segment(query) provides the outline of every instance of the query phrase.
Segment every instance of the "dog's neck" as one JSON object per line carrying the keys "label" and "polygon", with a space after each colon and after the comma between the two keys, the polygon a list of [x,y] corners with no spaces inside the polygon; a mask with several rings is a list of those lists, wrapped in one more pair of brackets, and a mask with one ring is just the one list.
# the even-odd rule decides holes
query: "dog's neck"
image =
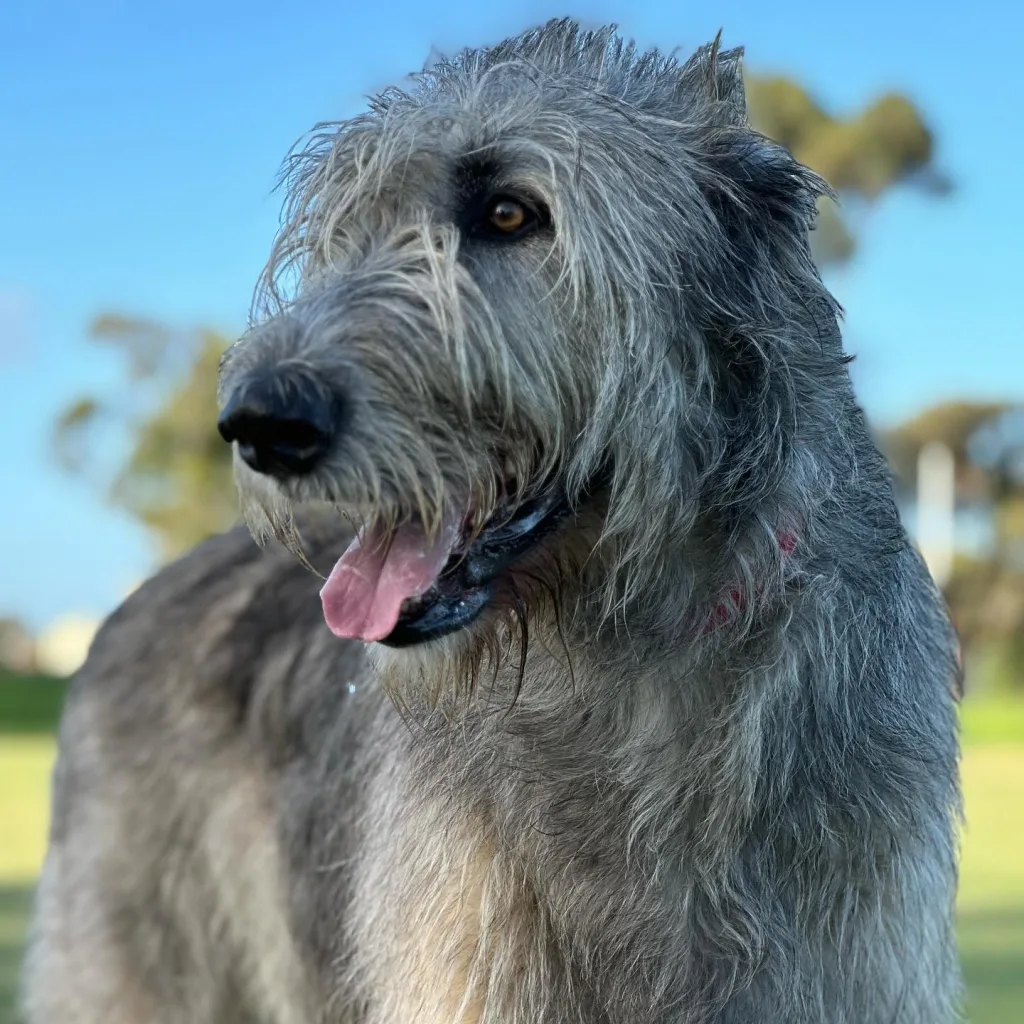
{"label": "dog's neck", "polygon": [[[700,630],[701,635],[708,635],[727,625],[734,617],[748,605],[748,594],[741,586],[732,587],[727,596],[716,605]],[[796,549],[798,542],[797,534],[790,530],[776,529],[775,533],[784,563],[792,556]]]}
{"label": "dog's neck", "polygon": [[[430,718],[435,710],[442,710],[442,717],[459,719],[476,704],[507,712],[515,705],[530,706],[532,715],[545,707],[557,707],[564,691],[565,665],[559,657],[551,662],[551,651],[564,651],[570,664],[580,658],[598,657],[605,669],[612,668],[604,655],[617,651],[635,665],[643,644],[640,631],[631,631],[627,648],[606,647],[611,626],[606,622],[569,618],[548,633],[543,625],[528,634],[531,638],[523,656],[531,661],[539,657],[534,675],[546,681],[545,693],[521,693],[517,644],[526,640],[518,631],[501,644],[503,654],[492,645],[485,650],[474,644],[464,644],[458,636],[427,647],[395,650],[372,644],[366,650],[387,694],[413,719]],[[761,579],[724,585],[716,602],[694,612],[683,632],[666,646],[666,637],[653,638],[652,664],[665,665],[663,657],[668,652],[673,677],[704,658],[700,650],[706,646],[718,649],[744,621],[757,613],[758,599],[770,598],[769,573],[762,571]],[[774,535],[784,571],[799,545],[798,533],[792,529],[776,528]],[[538,690],[536,680],[530,689]]]}

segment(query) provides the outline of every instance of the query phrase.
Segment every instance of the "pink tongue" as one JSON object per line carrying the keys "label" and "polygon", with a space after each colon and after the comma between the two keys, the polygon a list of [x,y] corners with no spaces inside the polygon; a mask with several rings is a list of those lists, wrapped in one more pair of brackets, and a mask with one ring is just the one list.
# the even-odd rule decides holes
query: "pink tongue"
{"label": "pink tongue", "polygon": [[460,522],[455,518],[446,518],[436,537],[430,541],[420,523],[405,524],[392,534],[379,530],[361,531],[338,561],[320,592],[326,624],[339,637],[375,642],[385,637],[395,629],[404,600],[422,595],[433,584],[452,551],[460,534]]}

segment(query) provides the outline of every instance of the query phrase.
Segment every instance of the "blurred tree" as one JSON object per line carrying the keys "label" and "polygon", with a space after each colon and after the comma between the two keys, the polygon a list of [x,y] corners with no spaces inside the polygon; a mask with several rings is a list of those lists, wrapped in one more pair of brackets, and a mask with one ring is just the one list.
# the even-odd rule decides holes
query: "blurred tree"
{"label": "blurred tree", "polygon": [[[230,450],[216,432],[216,361],[228,342],[207,330],[186,337],[161,325],[110,313],[95,320],[90,334],[99,343],[115,346],[124,355],[129,383],[116,400],[89,394],[70,404],[57,421],[57,455],[68,469],[80,472],[95,471],[106,446],[96,443],[105,425],[126,426],[132,449],[118,470],[98,473],[112,500],[152,529],[163,557],[174,557],[207,535],[232,525],[237,515],[230,475]],[[932,136],[913,104],[899,95],[885,95],[851,117],[836,117],[824,111],[803,86],[787,78],[751,76],[748,83],[750,114],[755,127],[780,142],[831,182],[841,197],[868,204],[899,183],[918,180],[937,190],[939,177],[931,172]],[[843,263],[853,253],[853,240],[834,203],[827,201],[821,205],[819,227],[812,239],[820,265]]]}
{"label": "blurred tree", "polygon": [[881,440],[898,482],[904,490],[912,492],[915,486],[917,461],[921,449],[930,442],[941,442],[954,456],[958,497],[962,500],[989,501],[994,480],[983,460],[972,458],[977,438],[984,428],[991,428],[1012,408],[1005,403],[955,400],[928,407],[912,418],[883,433]]}
{"label": "blurred tree", "polygon": [[1024,407],[1009,402],[973,402],[958,400],[935,405],[882,434],[881,440],[898,481],[906,491],[913,491],[918,456],[923,446],[932,441],[942,442],[952,452],[956,468],[956,487],[959,500],[989,504],[993,507],[995,540],[1004,556],[1015,557],[1008,549],[1024,536],[1024,517],[1021,513],[1021,504],[1024,500]]}
{"label": "blurred tree", "polygon": [[[933,136],[916,107],[904,95],[885,93],[856,114],[839,116],[826,112],[801,84],[787,77],[750,75],[747,79],[748,109],[753,126],[791,151],[797,159],[823,176],[832,185],[841,203],[870,204],[895,185],[909,183],[939,196],[951,190],[950,181],[935,169],[933,162]],[[855,241],[834,200],[820,200],[818,224],[811,241],[819,265],[842,263],[853,254]]]}
{"label": "blurred tree", "polygon": [[[94,322],[90,332],[95,341],[116,345],[126,358],[131,386],[124,389],[119,400],[87,396],[70,404],[57,421],[55,436],[57,456],[66,469],[80,473],[98,472],[112,502],[137,518],[153,532],[163,559],[173,558],[211,534],[228,528],[239,518],[231,476],[231,450],[217,433],[216,375],[219,359],[229,341],[210,330],[180,336],[152,322],[105,315]],[[126,429],[132,446],[122,465],[111,474],[106,466],[97,464],[104,447],[100,442],[104,426]]]}
{"label": "blurred tree", "polygon": [[958,556],[945,595],[966,652],[981,652],[1004,680],[1024,686],[1024,407],[1009,403],[952,401],[930,407],[904,423],[883,433],[881,439],[903,492],[913,494],[918,456],[924,445],[935,440],[946,445],[954,456],[957,501],[982,506],[989,510],[992,529],[992,549],[978,557]]}

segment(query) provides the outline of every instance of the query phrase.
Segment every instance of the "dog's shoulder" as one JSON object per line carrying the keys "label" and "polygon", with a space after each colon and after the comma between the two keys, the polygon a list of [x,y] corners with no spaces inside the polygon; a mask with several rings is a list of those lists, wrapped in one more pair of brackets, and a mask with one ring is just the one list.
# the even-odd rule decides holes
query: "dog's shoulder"
{"label": "dog's shoulder", "polygon": [[336,639],[325,626],[318,593],[323,573],[348,545],[352,529],[336,517],[308,514],[296,523],[308,559],[319,571],[315,572],[275,541],[260,547],[241,526],[208,540],[157,573],[130,595],[100,628],[84,665],[71,683],[65,717],[99,717],[106,728],[117,731],[172,727],[197,714],[215,731],[218,722],[233,726],[249,716],[254,701],[289,701],[305,677],[333,675],[355,678],[365,673],[365,656],[362,645]]}
{"label": "dog's shoulder", "polygon": [[[183,644],[195,651],[214,637],[224,640],[234,629],[247,629],[266,636],[293,630],[300,623],[323,623],[317,596],[323,579],[275,540],[259,546],[242,526],[210,538],[153,575],[122,603],[101,626],[89,657],[143,658],[156,654],[163,661]],[[341,553],[351,537],[351,529],[342,521],[327,519],[324,515],[308,514],[296,523],[307,559],[321,572]]]}

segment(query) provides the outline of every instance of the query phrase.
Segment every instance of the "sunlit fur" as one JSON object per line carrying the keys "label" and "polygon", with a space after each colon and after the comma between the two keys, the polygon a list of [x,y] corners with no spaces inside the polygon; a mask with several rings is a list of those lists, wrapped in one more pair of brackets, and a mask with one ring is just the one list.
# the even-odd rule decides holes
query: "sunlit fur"
{"label": "sunlit fur", "polygon": [[[476,528],[547,481],[565,487],[578,518],[515,569],[482,619],[457,635],[404,652],[334,640],[319,619],[315,576],[273,545],[258,557],[238,533],[210,543],[146,587],[107,625],[79,681],[63,730],[54,829],[27,978],[29,1022],[259,1021],[410,1024],[950,1024],[960,988],[952,924],[958,795],[954,640],[939,596],[900,525],[887,473],[853,397],[833,301],[809,257],[808,233],[825,183],[747,125],[739,53],[706,46],[684,63],[563,21],[437,65],[374,100],[364,116],[320,127],[285,165],[286,215],[255,301],[252,327],[223,360],[222,399],[250,372],[298,362],[346,394],[345,429],[316,473],[274,484],[238,462],[238,487],[254,534],[276,536],[323,574],[348,542],[347,521],[393,525],[413,515],[435,529],[445,507],[471,508]],[[485,245],[465,233],[465,183],[480,181],[543,203],[551,222],[516,242]],[[211,829],[235,791],[259,792],[279,876],[225,870],[246,861],[249,839]],[[84,962],[86,934],[106,965],[105,983]],[[287,903],[291,951],[270,924]],[[161,908],[160,928],[140,925],[146,904]],[[59,910],[75,891],[86,911]]]}

